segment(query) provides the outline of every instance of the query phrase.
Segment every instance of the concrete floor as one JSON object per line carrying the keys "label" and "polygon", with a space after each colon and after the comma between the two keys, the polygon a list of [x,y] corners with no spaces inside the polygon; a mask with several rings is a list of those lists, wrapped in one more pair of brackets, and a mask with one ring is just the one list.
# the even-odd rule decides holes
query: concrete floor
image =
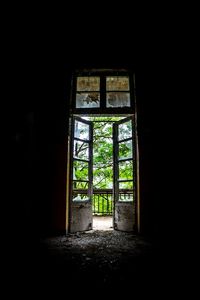
{"label": "concrete floor", "polygon": [[[6,290],[7,296],[14,291],[15,295],[20,295],[20,299],[25,299],[43,297],[46,299],[54,297],[55,299],[66,298],[87,297],[85,298],[97,297],[110,298],[114,295],[120,296],[124,299],[137,296],[141,298],[145,296],[149,298],[153,296],[158,299],[165,297],[172,287],[172,283],[177,290],[180,275],[180,271],[177,257],[172,260],[167,251],[163,251],[163,247],[160,247],[159,242],[146,237],[138,236],[131,233],[122,232],[110,230],[93,230],[86,232],[58,236],[44,237],[38,241],[30,237],[29,243],[25,237],[19,235],[18,241],[10,240],[11,244],[10,251],[7,255],[8,259],[3,261],[7,269],[2,273],[4,278],[8,279],[9,286]],[[185,266],[181,261],[181,266]]]}
{"label": "concrete floor", "polygon": [[[107,230],[94,230],[72,234],[65,236],[51,237],[41,240],[40,259],[40,272],[42,280],[42,285],[44,282],[43,278],[47,279],[46,289],[50,286],[59,286],[62,291],[68,286],[75,286],[74,293],[87,293],[91,288],[96,291],[96,295],[101,294],[102,296],[106,293],[116,293],[116,288],[120,294],[123,290],[124,297],[130,293],[134,285],[134,293],[141,289],[142,284],[148,285],[148,289],[154,289],[154,284],[152,287],[152,279],[157,284],[160,264],[159,262],[160,258],[157,254],[159,250],[155,244],[151,241],[130,233],[115,231],[110,228]],[[113,218],[106,218],[108,225]]]}

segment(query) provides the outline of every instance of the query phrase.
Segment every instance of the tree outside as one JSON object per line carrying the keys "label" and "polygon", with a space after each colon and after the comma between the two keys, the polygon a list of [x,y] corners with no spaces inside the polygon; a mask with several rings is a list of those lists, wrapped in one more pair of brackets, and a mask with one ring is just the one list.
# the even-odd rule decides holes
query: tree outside
{"label": "tree outside", "polygon": [[[94,191],[98,189],[99,190],[105,189],[112,190],[113,188],[113,123],[122,119],[123,118],[117,117],[91,117],[86,119],[93,122],[93,187]],[[133,179],[133,165],[132,161],[125,161],[119,164],[119,177],[122,179]],[[80,161],[74,161],[74,171],[75,179],[83,179],[88,177],[88,168],[87,163]],[[119,143],[119,158],[126,158],[132,156],[132,145],[131,141]],[[88,157],[88,144],[83,142],[76,142],[75,150],[75,156],[84,159]],[[132,129],[131,122],[127,122],[120,125],[119,130],[119,137],[124,138],[129,137]],[[104,196],[102,195],[98,200],[98,211],[103,213],[104,207]],[[76,187],[80,189],[87,189],[87,183],[79,182]],[[122,188],[127,189],[132,189],[131,182],[127,182],[123,184]],[[87,127],[83,126],[81,132],[82,136],[86,135]],[[112,206],[109,202],[106,208],[106,210],[111,210],[107,212],[111,212]],[[109,199],[110,203],[112,200],[110,194]]]}

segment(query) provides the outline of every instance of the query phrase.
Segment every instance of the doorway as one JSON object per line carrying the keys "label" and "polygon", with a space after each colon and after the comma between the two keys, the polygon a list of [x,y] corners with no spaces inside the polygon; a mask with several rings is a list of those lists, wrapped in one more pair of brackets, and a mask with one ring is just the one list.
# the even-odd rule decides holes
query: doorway
{"label": "doorway", "polygon": [[69,231],[72,232],[93,230],[111,230],[134,231],[136,223],[136,167],[134,117],[133,115],[125,116],[113,115],[115,116],[91,116],[73,115],[71,119],[71,142],[69,188]]}

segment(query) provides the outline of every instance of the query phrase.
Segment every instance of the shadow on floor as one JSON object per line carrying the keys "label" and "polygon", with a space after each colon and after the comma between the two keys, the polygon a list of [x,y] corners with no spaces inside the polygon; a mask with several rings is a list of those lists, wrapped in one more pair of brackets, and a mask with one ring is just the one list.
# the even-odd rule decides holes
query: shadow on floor
{"label": "shadow on floor", "polygon": [[51,297],[65,296],[69,293],[73,292],[73,297],[80,296],[88,296],[94,288],[97,295],[101,294],[104,297],[115,295],[129,296],[130,293],[142,297],[143,293],[147,296],[158,294],[162,298],[163,293],[166,294],[173,285],[178,286],[177,278],[180,278],[180,270],[177,258],[170,261],[171,257],[163,249],[157,241],[130,233],[111,230],[93,230],[87,232],[42,238],[38,244],[34,239],[30,239],[28,243],[21,244],[20,248],[17,248],[17,244],[13,244],[10,254],[11,260],[6,264],[6,272],[4,272],[4,278],[8,278],[9,286],[12,282],[12,289],[8,289],[7,293],[15,289],[16,293],[24,294],[25,298],[28,299],[30,294],[34,297],[38,296]]}

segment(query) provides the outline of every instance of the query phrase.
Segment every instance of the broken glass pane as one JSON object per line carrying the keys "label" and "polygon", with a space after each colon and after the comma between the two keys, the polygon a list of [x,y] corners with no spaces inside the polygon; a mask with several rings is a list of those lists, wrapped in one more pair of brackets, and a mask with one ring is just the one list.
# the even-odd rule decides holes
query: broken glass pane
{"label": "broken glass pane", "polygon": [[83,194],[79,193],[81,194],[73,193],[73,201],[85,201],[89,200],[89,198],[87,194]]}
{"label": "broken glass pane", "polygon": [[119,124],[119,133],[118,140],[122,140],[127,138],[131,138],[132,136],[132,122],[131,120],[125,123]]}
{"label": "broken glass pane", "polygon": [[119,159],[123,159],[132,158],[132,140],[131,140],[124,142],[120,142],[119,145]]}
{"label": "broken glass pane", "polygon": [[109,91],[129,91],[129,77],[127,76],[113,76],[111,77],[106,77],[106,90]]}
{"label": "broken glass pane", "polygon": [[82,141],[76,141],[75,139],[74,144],[74,157],[77,158],[87,160],[89,159],[89,147],[88,143],[80,142]]}
{"label": "broken glass pane", "polygon": [[77,77],[77,91],[99,91],[100,89],[100,77],[89,77],[83,76],[85,77]]}
{"label": "broken glass pane", "polygon": [[130,93],[124,92],[108,92],[106,95],[106,106],[109,107],[130,107]]}
{"label": "broken glass pane", "polygon": [[131,201],[132,203],[133,199],[133,194],[127,193],[123,193],[121,194],[120,192],[119,197],[119,201]]}
{"label": "broken glass pane", "polygon": [[75,119],[74,133],[74,137],[77,138],[84,140],[89,140],[89,125],[78,121],[76,120]]}
{"label": "broken glass pane", "polygon": [[100,93],[96,92],[87,92],[89,93],[81,92],[77,92],[76,95],[76,108],[87,108],[100,107]]}

